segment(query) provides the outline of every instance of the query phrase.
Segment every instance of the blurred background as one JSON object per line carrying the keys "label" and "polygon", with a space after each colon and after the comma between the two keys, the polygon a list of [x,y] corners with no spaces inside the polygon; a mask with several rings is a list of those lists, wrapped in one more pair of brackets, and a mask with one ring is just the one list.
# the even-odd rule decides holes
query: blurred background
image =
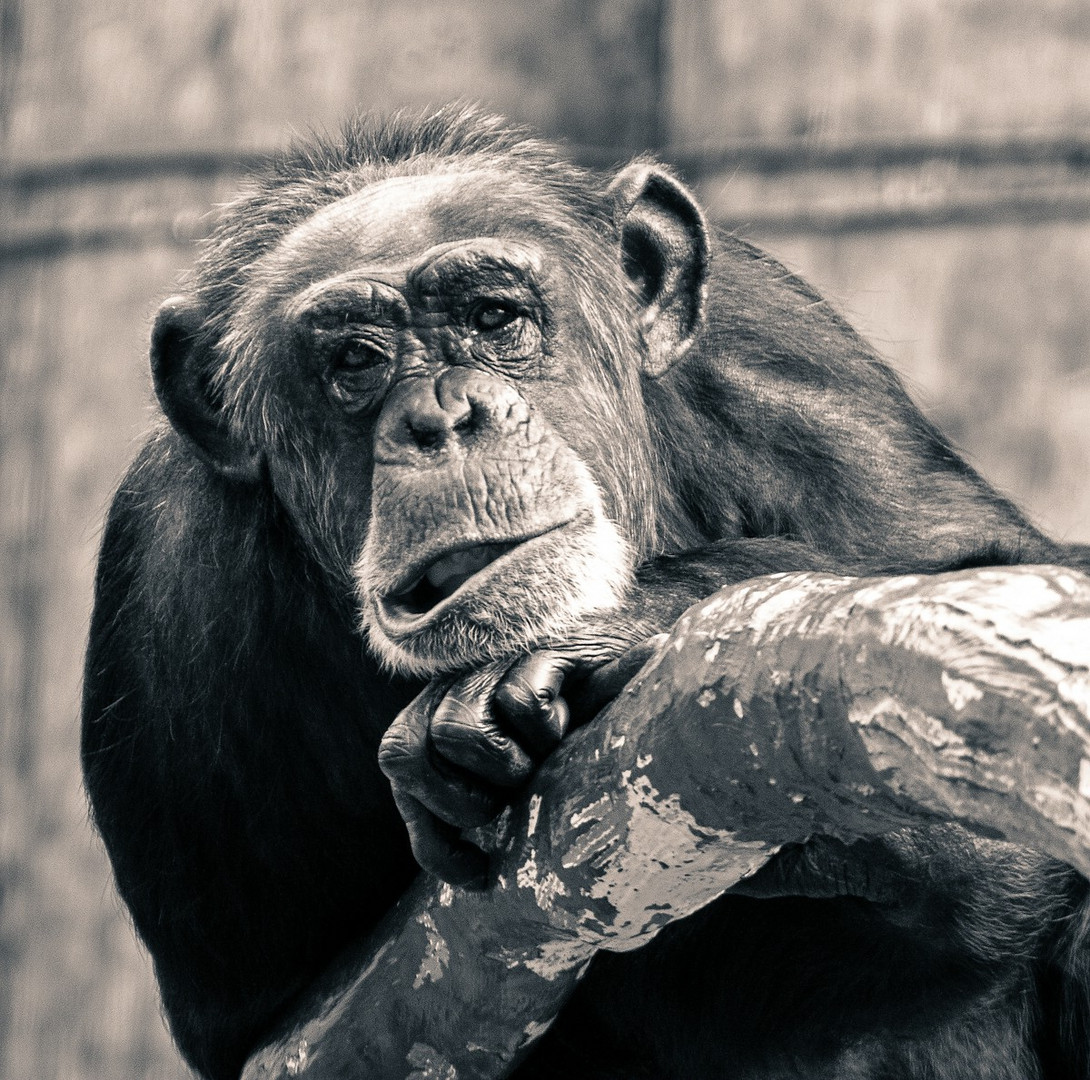
{"label": "blurred background", "polygon": [[716,220],[763,244],[827,293],[906,377],[917,399],[988,476],[1057,536],[1090,541],[1090,0],[312,0],[0,0],[0,1080],[186,1077],[163,1029],[149,967],[114,897],[106,860],[88,825],[76,754],[80,668],[100,522],[112,489],[152,414],[145,345],[153,310],[191,258],[212,206],[228,196],[247,161],[313,126],[333,127],[348,110],[477,98],[566,142],[581,161],[606,166],[648,148],[677,164]]}

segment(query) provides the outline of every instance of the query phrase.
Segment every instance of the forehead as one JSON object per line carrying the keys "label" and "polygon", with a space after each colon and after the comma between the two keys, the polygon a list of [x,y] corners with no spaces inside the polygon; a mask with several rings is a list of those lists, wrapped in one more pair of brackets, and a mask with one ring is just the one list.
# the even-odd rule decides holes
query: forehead
{"label": "forehead", "polygon": [[273,261],[298,280],[342,272],[355,266],[404,264],[430,248],[470,236],[499,237],[540,233],[543,222],[558,213],[542,193],[524,180],[506,177],[497,171],[480,171],[461,173],[437,173],[414,176],[398,176],[380,180],[323,208],[285,237],[273,253]]}

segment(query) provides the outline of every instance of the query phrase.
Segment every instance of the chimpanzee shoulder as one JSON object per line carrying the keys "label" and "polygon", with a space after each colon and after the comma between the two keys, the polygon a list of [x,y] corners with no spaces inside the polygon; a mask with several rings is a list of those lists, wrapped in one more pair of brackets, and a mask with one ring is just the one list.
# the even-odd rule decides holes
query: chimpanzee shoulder
{"label": "chimpanzee shoulder", "polygon": [[[210,1076],[232,1076],[289,993],[301,990],[364,921],[376,921],[412,879],[414,866],[375,759],[380,734],[415,688],[383,675],[361,647],[348,604],[330,593],[269,500],[217,478],[174,432],[162,429],[149,440],[118,489],[104,532],[85,675],[82,757],[93,814],[113,864],[118,887],[153,958],[173,1033],[190,1062]],[[260,930],[239,914],[263,911]]]}

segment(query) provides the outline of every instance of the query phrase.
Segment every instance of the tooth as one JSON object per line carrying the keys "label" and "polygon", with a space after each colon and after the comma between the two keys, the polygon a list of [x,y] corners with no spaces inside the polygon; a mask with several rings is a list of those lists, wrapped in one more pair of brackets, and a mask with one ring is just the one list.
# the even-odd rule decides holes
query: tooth
{"label": "tooth", "polygon": [[493,561],[495,555],[487,547],[477,547],[454,553],[436,560],[427,570],[425,575],[430,584],[436,587],[441,587],[456,578],[467,578]]}

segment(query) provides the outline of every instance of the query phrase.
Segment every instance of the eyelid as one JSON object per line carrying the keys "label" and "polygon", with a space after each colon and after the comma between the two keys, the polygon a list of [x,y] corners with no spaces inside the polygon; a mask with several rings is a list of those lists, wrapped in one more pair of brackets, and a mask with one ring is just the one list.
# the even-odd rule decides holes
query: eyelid
{"label": "eyelid", "polygon": [[352,320],[344,320],[323,326],[312,323],[306,328],[320,351],[324,353],[335,351],[356,343],[390,357],[396,352],[396,329],[371,323]]}
{"label": "eyelid", "polygon": [[343,337],[346,343],[357,342],[387,354],[390,350],[391,339],[390,328],[368,323],[347,322],[340,331],[330,331],[331,337],[335,334],[339,337]]}
{"label": "eyelid", "polygon": [[481,313],[490,309],[499,309],[509,313],[512,317],[506,322],[501,324],[494,328],[485,327],[480,329],[474,326],[474,330],[482,329],[486,332],[491,329],[500,330],[521,318],[533,318],[524,305],[508,297],[488,295],[480,297],[471,302],[465,309],[465,320],[472,324]]}
{"label": "eyelid", "polygon": [[[371,345],[357,339],[350,338],[330,354],[330,366],[336,377],[341,377],[345,373],[358,372],[362,373],[371,372],[376,368],[389,366],[389,357],[382,349],[373,349]],[[352,356],[358,357],[359,363],[353,363],[348,359]],[[356,348],[359,344],[363,348]]]}
{"label": "eyelid", "polygon": [[362,349],[374,354],[379,358],[387,360],[391,359],[391,352],[381,340],[369,335],[353,334],[348,334],[331,342],[330,353],[335,358],[339,357],[355,348]]}
{"label": "eyelid", "polygon": [[433,282],[417,293],[420,313],[425,317],[450,313],[463,320],[469,318],[472,312],[489,303],[510,307],[521,315],[531,316],[541,303],[536,289],[529,288],[524,280],[491,278],[482,281],[482,274],[467,273]]}

